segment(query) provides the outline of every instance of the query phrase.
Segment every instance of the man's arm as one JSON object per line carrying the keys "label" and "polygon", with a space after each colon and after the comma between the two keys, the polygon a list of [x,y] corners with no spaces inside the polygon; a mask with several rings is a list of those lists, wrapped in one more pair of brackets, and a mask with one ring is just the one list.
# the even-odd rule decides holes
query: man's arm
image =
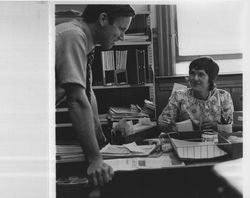
{"label": "man's arm", "polygon": [[85,93],[85,90],[79,85],[75,84],[71,84],[66,86],[66,91],[70,116],[74,130],[76,131],[79,141],[89,161],[89,165],[87,173],[90,177],[91,181],[96,185],[101,185],[108,182],[112,179],[113,173],[112,168],[103,162],[99,149],[94,130],[93,112],[92,111],[91,106]]}
{"label": "man's arm", "polygon": [[98,108],[96,98],[94,93],[92,89],[91,94],[91,103],[92,107],[93,115],[94,122],[96,135],[99,146],[99,147],[103,147],[106,143],[106,138],[104,134],[103,133],[101,125],[99,118],[98,112]]}

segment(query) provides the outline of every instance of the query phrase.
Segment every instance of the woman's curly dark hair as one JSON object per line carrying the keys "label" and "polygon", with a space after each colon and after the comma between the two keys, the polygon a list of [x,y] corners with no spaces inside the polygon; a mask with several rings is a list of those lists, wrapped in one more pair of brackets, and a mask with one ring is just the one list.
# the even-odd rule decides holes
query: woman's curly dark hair
{"label": "woman's curly dark hair", "polygon": [[219,67],[217,63],[212,59],[214,58],[209,57],[205,56],[207,57],[202,57],[195,59],[190,63],[189,68],[189,75],[192,69],[199,70],[205,70],[209,78],[209,90],[213,90],[216,85],[214,82],[218,75],[219,71]]}

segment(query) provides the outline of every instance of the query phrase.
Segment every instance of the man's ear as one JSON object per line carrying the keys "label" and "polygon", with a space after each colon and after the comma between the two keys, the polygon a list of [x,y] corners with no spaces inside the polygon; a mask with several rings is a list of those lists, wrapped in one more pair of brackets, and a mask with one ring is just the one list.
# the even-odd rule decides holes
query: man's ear
{"label": "man's ear", "polygon": [[108,17],[107,13],[103,12],[102,14],[101,12],[98,18],[98,23],[101,25],[99,26],[103,26],[109,23],[108,18]]}

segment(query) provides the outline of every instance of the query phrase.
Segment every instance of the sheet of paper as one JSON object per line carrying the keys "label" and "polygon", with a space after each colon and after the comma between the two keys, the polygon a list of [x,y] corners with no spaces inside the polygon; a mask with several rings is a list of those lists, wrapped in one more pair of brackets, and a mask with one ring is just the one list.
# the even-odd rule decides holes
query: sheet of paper
{"label": "sheet of paper", "polygon": [[175,91],[182,90],[186,90],[187,88],[187,86],[177,83],[174,83],[172,91],[172,93]]}
{"label": "sheet of paper", "polygon": [[178,154],[180,158],[185,159],[206,159],[213,158],[221,156],[228,154],[227,153],[219,148],[214,142],[194,142],[182,140],[171,138],[171,139]]}
{"label": "sheet of paper", "polygon": [[169,154],[166,154],[156,158],[150,158],[146,157],[142,158],[132,158],[114,159],[104,160],[104,162],[108,164],[112,167],[114,171],[128,171],[142,169],[156,169],[174,166],[182,166],[185,164],[183,163],[177,164],[173,164]]}
{"label": "sheet of paper", "polygon": [[179,122],[176,122],[177,131],[180,132],[188,131],[192,131],[194,130],[193,127],[192,123],[190,119],[187,120]]}

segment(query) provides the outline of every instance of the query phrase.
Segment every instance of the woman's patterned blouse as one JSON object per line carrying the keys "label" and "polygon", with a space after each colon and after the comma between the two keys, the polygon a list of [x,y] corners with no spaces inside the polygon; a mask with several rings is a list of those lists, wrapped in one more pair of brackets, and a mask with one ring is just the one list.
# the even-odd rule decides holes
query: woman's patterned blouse
{"label": "woman's patterned blouse", "polygon": [[[189,119],[196,122],[196,123],[201,121],[204,122],[212,122],[216,121],[219,123],[222,115],[225,119],[229,119],[232,123],[233,117],[233,113],[234,109],[233,104],[230,93],[224,90],[215,88],[211,91],[207,99],[203,100],[198,99],[193,96],[192,88],[186,90],[182,90],[174,91],[170,97],[169,102],[162,112],[158,119],[158,123],[161,129],[162,128],[166,127],[166,123],[170,123],[171,121],[178,122],[183,121]],[[171,131],[171,126],[167,128]]]}

